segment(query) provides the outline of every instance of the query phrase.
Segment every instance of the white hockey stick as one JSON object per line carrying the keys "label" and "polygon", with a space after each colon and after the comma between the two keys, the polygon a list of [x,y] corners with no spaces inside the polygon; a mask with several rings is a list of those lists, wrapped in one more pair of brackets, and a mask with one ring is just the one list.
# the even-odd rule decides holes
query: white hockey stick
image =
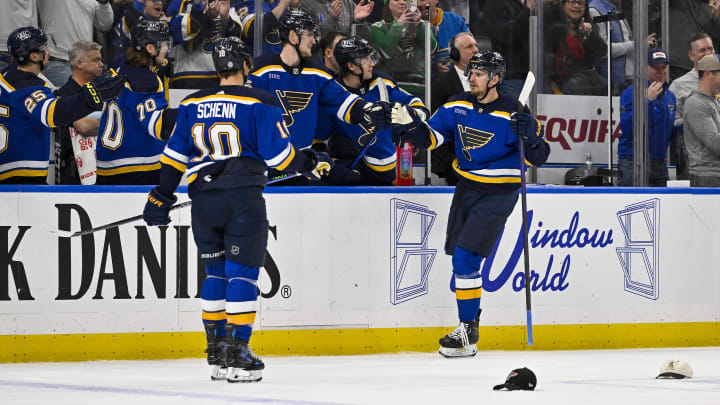
{"label": "white hockey stick", "polygon": [[[528,230],[527,217],[526,184],[525,175],[525,157],[522,137],[518,135],[519,139],[520,149],[521,177],[521,194],[522,216],[524,257],[525,293],[526,299],[527,321],[527,341],[528,345],[533,345],[531,304],[531,295],[530,276]],[[526,106],[535,83],[535,77],[533,72],[529,71],[519,96],[518,100],[522,110]]]}

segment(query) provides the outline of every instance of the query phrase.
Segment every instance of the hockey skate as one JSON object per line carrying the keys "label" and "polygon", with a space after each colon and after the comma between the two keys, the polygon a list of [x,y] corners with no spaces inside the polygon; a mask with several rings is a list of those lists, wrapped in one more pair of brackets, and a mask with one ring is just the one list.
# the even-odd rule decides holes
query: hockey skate
{"label": "hockey skate", "polygon": [[207,345],[206,354],[207,352],[207,361],[211,368],[210,378],[214,381],[225,380],[227,373],[227,368],[225,364],[225,352],[227,347],[227,343],[224,337],[217,336],[217,329],[221,327],[219,324],[213,322],[209,322],[205,324],[206,331]]}
{"label": "hockey skate", "polygon": [[235,339],[232,343],[227,346],[226,353],[226,364],[228,368],[226,378],[228,383],[245,382],[258,382],[262,380],[262,371],[264,368],[264,364],[260,358],[251,350],[246,341],[239,339]]}
{"label": "hockey skate", "polygon": [[456,329],[439,340],[440,346],[439,353],[446,358],[465,357],[474,356],[477,352],[477,343],[479,339],[479,334],[478,329],[480,312],[473,322],[461,322]]}
{"label": "hockey skate", "polygon": [[228,369],[225,363],[225,351],[227,347],[227,343],[223,341],[216,344],[208,344],[208,348],[206,349],[207,357],[207,361],[211,368],[210,378],[214,381],[225,380],[227,376]]}

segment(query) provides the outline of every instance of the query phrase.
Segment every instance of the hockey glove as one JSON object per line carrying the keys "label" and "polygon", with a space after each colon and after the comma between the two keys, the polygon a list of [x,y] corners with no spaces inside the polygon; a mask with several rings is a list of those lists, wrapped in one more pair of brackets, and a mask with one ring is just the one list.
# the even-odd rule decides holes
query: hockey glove
{"label": "hockey glove", "polygon": [[333,161],[329,154],[322,152],[316,152],[310,149],[306,149],[302,151],[306,155],[308,162],[305,167],[307,168],[302,173],[303,176],[312,181],[320,181],[322,176],[328,174],[334,165]]}
{"label": "hockey glove", "polygon": [[178,200],[174,195],[169,196],[161,194],[157,186],[150,191],[148,197],[148,201],[147,201],[143,211],[143,218],[147,224],[151,226],[158,225],[167,225],[170,221],[169,212],[173,204]]}
{"label": "hockey glove", "polygon": [[393,106],[391,114],[393,142],[397,145],[402,145],[404,139],[403,135],[407,134],[411,130],[421,124],[422,120],[421,113],[416,109],[396,102]]}
{"label": "hockey glove", "polygon": [[365,120],[375,126],[376,132],[389,128],[391,124],[391,106],[388,102],[382,101],[378,101],[372,104],[368,103],[363,107]]}
{"label": "hockey glove", "polygon": [[510,124],[511,129],[514,133],[522,138],[524,142],[530,145],[535,145],[540,144],[544,141],[543,136],[544,131],[536,119],[529,114],[521,112],[512,113]]}
{"label": "hockey glove", "polygon": [[113,72],[106,72],[89,82],[82,86],[83,94],[85,96],[86,104],[91,108],[97,111],[102,111],[103,103],[114,98],[118,97],[124,88],[126,79],[124,75],[119,75]]}
{"label": "hockey glove", "polygon": [[347,186],[351,186],[360,185],[362,179],[362,175],[358,170],[350,168],[348,163],[343,161],[337,161],[328,175],[328,181],[330,185]]}

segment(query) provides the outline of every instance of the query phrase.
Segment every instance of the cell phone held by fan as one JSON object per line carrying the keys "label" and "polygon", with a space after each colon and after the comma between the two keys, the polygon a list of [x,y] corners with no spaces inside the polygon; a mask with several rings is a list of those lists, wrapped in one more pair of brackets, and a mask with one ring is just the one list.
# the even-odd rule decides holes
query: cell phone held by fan
{"label": "cell phone held by fan", "polygon": [[417,0],[406,0],[406,7],[409,12],[414,13],[418,11],[417,2]]}

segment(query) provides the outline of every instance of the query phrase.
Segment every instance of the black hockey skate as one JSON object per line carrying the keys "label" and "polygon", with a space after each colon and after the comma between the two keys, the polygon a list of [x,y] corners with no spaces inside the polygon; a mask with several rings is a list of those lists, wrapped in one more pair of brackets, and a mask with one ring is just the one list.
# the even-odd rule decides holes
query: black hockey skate
{"label": "black hockey skate", "polygon": [[478,329],[480,312],[473,322],[460,322],[459,326],[453,331],[443,337],[439,340],[440,346],[439,353],[446,358],[465,357],[474,356],[477,352],[477,343],[479,339],[479,334]]}
{"label": "black hockey skate", "polygon": [[264,364],[260,358],[250,348],[247,342],[241,339],[235,339],[227,346],[226,355],[227,374],[226,378],[229,383],[244,382],[258,382],[262,380],[262,371],[264,368]]}
{"label": "black hockey skate", "polygon": [[211,368],[210,378],[214,381],[225,380],[227,375],[227,368],[225,364],[225,353],[227,345],[225,338],[217,335],[217,331],[220,325],[213,322],[205,323],[207,343],[207,348],[205,351],[207,354],[207,361]]}

